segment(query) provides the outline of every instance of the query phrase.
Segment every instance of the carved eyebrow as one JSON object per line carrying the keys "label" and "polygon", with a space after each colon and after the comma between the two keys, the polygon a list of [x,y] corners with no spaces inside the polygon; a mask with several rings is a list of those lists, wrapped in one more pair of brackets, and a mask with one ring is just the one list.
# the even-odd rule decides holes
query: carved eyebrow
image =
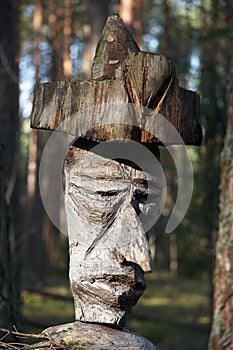
{"label": "carved eyebrow", "polygon": [[118,176],[114,174],[115,175],[109,174],[98,174],[100,175],[93,174],[93,175],[89,173],[90,174],[80,173],[75,173],[71,178],[75,179],[73,178],[80,177],[78,178],[83,179],[88,180],[86,179],[98,181],[100,180],[103,181],[119,181],[117,180],[125,181],[126,179],[119,174]]}
{"label": "carved eyebrow", "polygon": [[107,188],[104,186],[97,189],[93,189],[88,186],[86,186],[82,184],[77,185],[77,184],[71,181],[69,183],[70,187],[74,188],[75,189],[79,191],[77,192],[83,191],[87,194],[92,195],[98,195],[104,198],[117,196],[122,197],[122,195],[124,196],[127,191],[128,193],[129,187],[128,185],[120,188],[115,186],[111,186],[110,188]]}
{"label": "carved eyebrow", "polygon": [[94,181],[95,185],[94,187],[95,191],[112,191],[116,190],[120,192],[124,190],[132,183],[130,179],[123,179],[109,178],[111,177],[105,178],[96,178],[88,176],[79,176],[78,180],[76,176],[70,176],[69,183],[71,186],[75,186],[78,188],[83,188],[85,189],[90,187],[90,181]]}
{"label": "carved eyebrow", "polygon": [[104,163],[101,168],[101,166],[95,167],[94,166],[90,167],[84,167],[79,169],[78,171],[74,172],[73,176],[83,177],[97,180],[99,179],[103,180],[107,178],[113,180],[124,179],[124,172],[120,165],[112,167],[107,167]]}

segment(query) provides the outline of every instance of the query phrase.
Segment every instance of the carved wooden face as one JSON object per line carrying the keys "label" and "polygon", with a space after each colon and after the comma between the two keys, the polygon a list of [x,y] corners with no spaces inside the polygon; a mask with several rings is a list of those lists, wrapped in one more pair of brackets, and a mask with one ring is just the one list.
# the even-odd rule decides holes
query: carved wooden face
{"label": "carved wooden face", "polygon": [[[143,228],[143,221],[157,203],[148,203],[148,182],[153,182],[153,178],[142,171],[114,160],[106,159],[94,153],[71,147],[65,162],[65,205],[67,221],[70,252],[70,279],[75,303],[76,319],[91,322],[122,324],[125,316],[141,295],[145,288],[144,272],[151,271],[151,257],[148,242],[148,237]],[[154,187],[150,185],[150,189]]]}

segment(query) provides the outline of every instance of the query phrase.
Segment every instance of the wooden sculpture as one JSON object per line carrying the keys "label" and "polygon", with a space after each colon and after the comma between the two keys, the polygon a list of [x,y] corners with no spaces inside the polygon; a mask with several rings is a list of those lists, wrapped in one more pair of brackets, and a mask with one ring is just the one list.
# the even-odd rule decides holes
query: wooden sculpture
{"label": "wooden sculpture", "polygon": [[[146,288],[144,273],[151,271],[151,258],[149,244],[149,230],[145,229],[147,220],[151,213],[159,210],[164,185],[159,174],[159,168],[150,172],[150,164],[144,169],[132,161],[119,157],[111,158],[104,154],[95,150],[96,145],[105,141],[115,140],[114,147],[126,147],[131,140],[139,142],[152,150],[158,159],[158,144],[179,144],[181,136],[186,144],[200,145],[201,134],[198,93],[180,88],[173,64],[163,56],[140,51],[121,20],[117,15],[111,15],[108,19],[96,51],[92,69],[92,81],[66,81],[40,84],[35,95],[31,123],[31,127],[66,132],[77,136],[76,142],[69,148],[64,164],[65,194],[65,203],[70,255],[70,281],[74,302],[76,323],[52,327],[44,331],[47,336],[60,344],[72,345],[74,349],[155,349],[155,346],[145,339],[123,329],[130,311]],[[170,134],[164,128],[164,137],[160,138],[155,135],[155,123],[158,112],[173,126],[179,136]],[[138,152],[138,161],[142,158]]]}

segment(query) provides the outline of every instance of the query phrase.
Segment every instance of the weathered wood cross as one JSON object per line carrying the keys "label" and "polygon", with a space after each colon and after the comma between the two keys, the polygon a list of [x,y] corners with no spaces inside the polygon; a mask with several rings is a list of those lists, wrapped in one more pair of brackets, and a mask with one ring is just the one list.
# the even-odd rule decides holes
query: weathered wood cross
{"label": "weathered wood cross", "polygon": [[[75,80],[40,84],[35,95],[31,123],[33,128],[63,131],[77,136],[77,141],[70,148],[65,160],[64,170],[65,178],[65,205],[70,252],[70,281],[74,299],[76,320],[75,324],[54,327],[46,331],[47,335],[57,341],[69,337],[76,346],[85,345],[87,349],[120,349],[126,346],[130,349],[155,349],[153,344],[141,337],[120,329],[107,328],[102,325],[124,327],[127,316],[145,289],[144,273],[151,270],[150,250],[148,244],[149,234],[145,224],[149,213],[159,207],[162,189],[157,172],[150,172],[150,159],[141,159],[147,157],[134,144],[130,154],[137,152],[138,162],[123,153],[130,141],[137,141],[153,151],[158,157],[158,144],[179,144],[182,139],[185,144],[201,145],[200,108],[199,94],[180,88],[173,64],[163,56],[140,51],[118,15],[111,15],[107,21],[97,48],[92,68],[92,79],[87,81]],[[118,156],[109,157],[96,150],[94,146],[107,140],[114,140],[112,152],[118,154],[116,150],[121,149]],[[147,200],[150,196],[149,189],[153,193],[154,203]],[[146,169],[141,166],[142,160],[147,163]],[[171,132],[167,125],[172,125],[175,133]],[[165,120],[169,123],[161,125],[161,120]],[[107,143],[107,148],[111,148],[111,143]]]}

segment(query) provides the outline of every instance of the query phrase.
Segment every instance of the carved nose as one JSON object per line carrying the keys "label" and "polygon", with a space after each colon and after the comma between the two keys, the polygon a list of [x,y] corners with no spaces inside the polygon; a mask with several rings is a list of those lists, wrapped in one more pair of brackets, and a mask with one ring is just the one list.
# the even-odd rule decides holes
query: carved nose
{"label": "carved nose", "polygon": [[131,203],[127,203],[122,209],[119,219],[121,223],[121,245],[122,249],[120,249],[122,253],[127,261],[136,263],[141,267],[144,272],[149,272],[152,270],[151,255],[149,244],[145,233],[142,225],[134,208]]}

